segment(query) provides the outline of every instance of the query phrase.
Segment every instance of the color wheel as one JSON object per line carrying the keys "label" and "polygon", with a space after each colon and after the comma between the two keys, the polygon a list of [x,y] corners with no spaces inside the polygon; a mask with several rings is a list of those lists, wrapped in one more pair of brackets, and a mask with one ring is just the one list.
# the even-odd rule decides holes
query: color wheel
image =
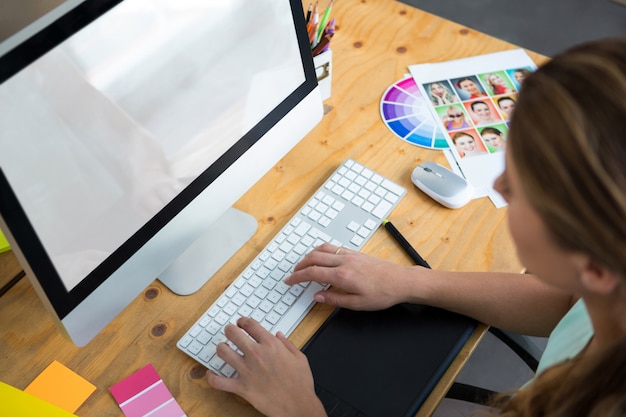
{"label": "color wheel", "polygon": [[433,149],[445,149],[449,147],[443,132],[436,122],[430,111],[429,104],[423,96],[412,77],[406,77],[390,86],[383,94],[380,107],[381,117],[390,130],[400,138],[415,145]]}

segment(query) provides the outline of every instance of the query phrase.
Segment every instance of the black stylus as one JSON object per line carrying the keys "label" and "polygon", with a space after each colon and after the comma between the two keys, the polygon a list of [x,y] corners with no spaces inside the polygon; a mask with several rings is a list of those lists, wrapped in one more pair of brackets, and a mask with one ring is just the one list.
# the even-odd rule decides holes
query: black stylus
{"label": "black stylus", "polygon": [[395,239],[416,264],[430,269],[430,266],[419,254],[404,237],[399,231],[389,220],[385,219],[383,222],[383,225],[387,230]]}

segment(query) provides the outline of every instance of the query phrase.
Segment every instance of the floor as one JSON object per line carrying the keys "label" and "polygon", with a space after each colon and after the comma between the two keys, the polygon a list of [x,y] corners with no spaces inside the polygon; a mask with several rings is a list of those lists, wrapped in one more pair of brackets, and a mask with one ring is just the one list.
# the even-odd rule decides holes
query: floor
{"label": "floor", "polygon": [[65,0],[30,0],[26,1],[20,0],[2,0],[0,3],[0,43],[10,36],[61,4]]}
{"label": "floor", "polygon": [[612,36],[626,36],[626,0],[529,0],[517,1],[483,0],[462,1],[456,0],[399,0],[405,3],[507,41],[514,44],[548,56],[552,56],[569,47],[582,42]]}
{"label": "floor", "polygon": [[[487,333],[455,381],[477,386],[498,392],[510,392],[520,387],[532,378],[534,374],[512,350],[491,333]],[[484,408],[476,404],[444,398],[432,417],[470,417],[472,412]],[[547,342],[546,338],[529,337],[528,339],[543,351]]]}

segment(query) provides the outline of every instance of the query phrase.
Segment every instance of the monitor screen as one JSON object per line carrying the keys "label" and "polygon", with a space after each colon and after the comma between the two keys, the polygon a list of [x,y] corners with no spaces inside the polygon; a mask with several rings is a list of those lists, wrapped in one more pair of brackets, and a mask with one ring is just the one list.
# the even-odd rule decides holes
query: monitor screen
{"label": "monitor screen", "polygon": [[[283,156],[322,116],[300,1],[278,0],[123,0],[86,0],[0,56],[0,209],[3,227],[27,273],[40,295],[75,343],[82,345],[98,333],[87,329],[100,329],[143,289],[201,237],[253,183]],[[196,291],[208,277],[198,277],[192,286],[179,289],[177,272],[169,275],[171,289],[182,294]],[[104,320],[94,317],[98,325],[83,317],[84,304],[93,302]],[[306,128],[290,129],[290,118]],[[124,300],[106,301],[123,293]]]}

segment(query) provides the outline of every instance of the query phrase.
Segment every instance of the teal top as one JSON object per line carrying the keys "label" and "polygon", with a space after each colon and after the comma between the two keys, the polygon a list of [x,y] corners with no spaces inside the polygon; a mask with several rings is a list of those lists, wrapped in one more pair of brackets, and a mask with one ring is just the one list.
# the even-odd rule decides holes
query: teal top
{"label": "teal top", "polygon": [[553,330],[549,337],[548,342],[540,360],[536,374],[538,374],[547,368],[558,363],[571,358],[575,356],[583,350],[590,341],[593,334],[593,328],[585,305],[582,299],[579,299],[565,315]]}

